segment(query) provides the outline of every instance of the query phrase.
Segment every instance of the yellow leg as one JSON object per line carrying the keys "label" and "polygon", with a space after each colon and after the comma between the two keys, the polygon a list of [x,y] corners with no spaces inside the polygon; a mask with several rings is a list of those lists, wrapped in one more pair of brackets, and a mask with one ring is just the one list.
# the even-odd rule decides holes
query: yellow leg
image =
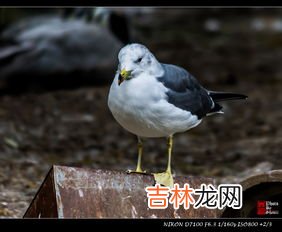
{"label": "yellow leg", "polygon": [[173,141],[173,136],[169,136],[168,140],[167,141],[168,157],[168,161],[166,173],[167,172],[171,174],[171,157],[172,153]]}
{"label": "yellow leg", "polygon": [[138,137],[138,160],[136,170],[136,172],[143,173],[141,166],[142,157],[143,151],[143,144],[141,138]]}
{"label": "yellow leg", "polygon": [[135,171],[131,170],[126,171],[129,173],[146,173],[146,171],[143,171],[141,167],[142,159],[143,149],[143,145],[142,141],[140,137],[138,137],[138,157],[137,166]]}
{"label": "yellow leg", "polygon": [[171,159],[173,143],[173,137],[172,135],[168,137],[167,144],[168,162],[166,171],[162,173],[154,173],[154,176],[156,183],[166,186],[170,187],[174,187],[173,186],[174,183],[171,171]]}

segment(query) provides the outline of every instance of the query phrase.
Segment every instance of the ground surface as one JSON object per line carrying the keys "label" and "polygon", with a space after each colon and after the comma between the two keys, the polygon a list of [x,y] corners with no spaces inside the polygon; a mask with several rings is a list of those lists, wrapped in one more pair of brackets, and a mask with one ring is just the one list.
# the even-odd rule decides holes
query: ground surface
{"label": "ground surface", "polygon": [[[222,182],[234,181],[260,170],[282,169],[282,110],[282,64],[282,32],[270,24],[282,13],[278,11],[259,10],[254,12],[217,11],[211,10],[201,13],[196,10],[173,12],[164,9],[157,14],[157,20],[150,16],[131,22],[135,27],[134,35],[151,49],[161,61],[180,65],[190,70],[207,89],[240,92],[249,95],[249,100],[241,102],[224,103],[225,114],[208,117],[196,128],[186,133],[176,135],[172,163],[174,173],[178,175],[194,175],[211,176]],[[0,217],[21,217],[24,213],[50,167],[54,164],[92,168],[102,168],[122,170],[135,167],[136,159],[136,138],[121,128],[112,117],[107,107],[107,97],[109,86],[83,88],[75,90],[50,92],[39,94],[27,93],[17,96],[0,96]],[[162,171],[166,166],[166,143],[164,139],[150,139],[145,141],[144,168],[149,171]],[[265,28],[257,31],[251,28],[257,17],[267,21]],[[215,31],[210,31],[209,26],[217,25]]]}

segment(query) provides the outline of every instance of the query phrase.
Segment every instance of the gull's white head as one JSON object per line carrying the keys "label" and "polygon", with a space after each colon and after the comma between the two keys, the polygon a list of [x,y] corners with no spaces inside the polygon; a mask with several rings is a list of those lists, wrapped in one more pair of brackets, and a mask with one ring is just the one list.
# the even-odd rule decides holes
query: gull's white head
{"label": "gull's white head", "polygon": [[154,75],[156,76],[161,74],[162,72],[162,68],[160,64],[151,52],[143,45],[135,43],[127,45],[121,49],[118,56],[119,62],[118,70],[119,76],[119,85],[124,81],[129,80],[133,78],[137,78],[139,75],[144,73],[150,75]]}

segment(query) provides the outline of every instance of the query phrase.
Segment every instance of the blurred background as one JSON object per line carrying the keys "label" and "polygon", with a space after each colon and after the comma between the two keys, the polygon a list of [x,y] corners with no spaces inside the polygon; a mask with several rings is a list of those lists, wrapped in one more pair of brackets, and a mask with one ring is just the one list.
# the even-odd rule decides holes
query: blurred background
{"label": "blurred background", "polygon": [[[282,62],[282,9],[213,9],[117,8],[0,8],[0,213],[0,217],[22,217],[52,164],[91,168],[98,168],[118,170],[134,169],[137,161],[136,142],[135,136],[121,128],[113,118],[107,106],[107,95],[117,67],[117,53],[123,45],[132,42],[138,42],[147,46],[161,62],[177,64],[189,70],[207,89],[239,92],[249,96],[248,101],[230,102],[223,105],[225,114],[208,117],[197,127],[185,133],[176,135],[172,160],[173,172],[177,175],[197,175],[213,177],[220,183],[235,183],[253,173],[282,168]],[[161,171],[165,169],[167,160],[165,139],[147,139],[145,143],[143,166],[149,172]]]}

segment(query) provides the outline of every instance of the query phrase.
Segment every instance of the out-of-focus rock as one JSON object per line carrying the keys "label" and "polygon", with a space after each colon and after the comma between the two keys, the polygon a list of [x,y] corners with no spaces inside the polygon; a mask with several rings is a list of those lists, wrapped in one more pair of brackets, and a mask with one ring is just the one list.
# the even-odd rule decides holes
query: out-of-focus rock
{"label": "out-of-focus rock", "polygon": [[252,30],[259,31],[267,31],[279,33],[282,31],[282,21],[280,18],[274,17],[262,17],[258,18],[255,18],[252,20],[250,25]]}
{"label": "out-of-focus rock", "polygon": [[205,26],[205,30],[213,32],[216,32],[220,30],[221,28],[221,23],[216,19],[208,19],[205,21],[204,28]]}

